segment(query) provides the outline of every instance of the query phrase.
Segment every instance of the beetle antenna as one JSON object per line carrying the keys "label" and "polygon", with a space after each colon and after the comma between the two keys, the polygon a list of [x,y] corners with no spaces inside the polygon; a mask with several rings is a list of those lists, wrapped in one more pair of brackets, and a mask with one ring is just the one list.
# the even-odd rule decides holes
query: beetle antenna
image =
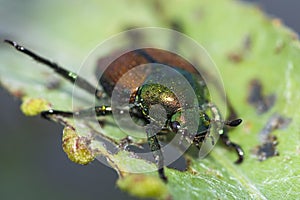
{"label": "beetle antenna", "polygon": [[243,119],[233,119],[235,120],[225,121],[224,124],[231,127],[235,127],[241,124],[242,120]]}
{"label": "beetle antenna", "polygon": [[243,119],[235,119],[233,120],[228,121],[216,120],[211,120],[211,122],[214,121],[212,122],[217,122],[222,123],[227,126],[234,127],[235,127],[241,124],[242,120]]}

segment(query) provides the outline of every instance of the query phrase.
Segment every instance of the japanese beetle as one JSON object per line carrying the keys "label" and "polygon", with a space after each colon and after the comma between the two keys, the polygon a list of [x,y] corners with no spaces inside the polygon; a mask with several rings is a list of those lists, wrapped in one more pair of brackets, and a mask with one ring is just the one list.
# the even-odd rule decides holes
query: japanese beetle
{"label": "japanese beetle", "polygon": [[[208,137],[211,137],[211,124],[216,123],[221,124],[221,128],[216,132],[220,137],[226,146],[234,148],[238,156],[236,163],[242,163],[244,154],[240,146],[230,141],[227,132],[227,128],[222,125],[235,126],[240,124],[242,120],[238,119],[230,121],[222,121],[218,109],[210,100],[206,84],[200,73],[187,61],[175,53],[160,49],[150,48],[143,48],[137,49],[127,52],[116,59],[105,68],[101,66],[106,57],[99,60],[96,73],[100,71],[102,75],[99,82],[103,90],[93,85],[77,74],[67,70],[55,63],[54,63],[19,45],[15,41],[5,40],[5,42],[11,45],[21,52],[29,56],[39,62],[51,68],[57,73],[74,84],[93,95],[99,100],[105,96],[112,97],[116,88],[120,86],[119,91],[123,91],[130,96],[128,100],[129,106],[128,111],[134,121],[140,121],[145,128],[146,133],[149,146],[158,168],[159,175],[162,180],[167,181],[164,171],[164,160],[159,140],[167,138],[171,134],[178,135],[190,144],[200,149],[202,145]],[[55,110],[48,110],[41,113],[42,117],[51,120],[53,115],[59,115],[65,117],[71,117],[75,116],[86,117],[93,115],[100,116],[112,115],[114,111],[114,107],[110,105],[101,105],[87,109],[74,112]],[[173,72],[186,80],[195,93],[195,99],[186,96],[184,84],[175,84],[176,80],[172,80]],[[159,105],[165,112],[166,117],[161,117],[159,111],[156,115],[150,112],[155,105]],[[120,84],[121,77],[128,72],[139,78],[131,79],[123,79]],[[197,126],[193,130],[189,129],[190,123],[197,120]],[[170,74],[164,70],[164,65],[171,69]],[[139,66],[146,66],[138,70],[131,71]],[[159,84],[162,80],[166,84]],[[192,116],[188,113],[195,112]]]}

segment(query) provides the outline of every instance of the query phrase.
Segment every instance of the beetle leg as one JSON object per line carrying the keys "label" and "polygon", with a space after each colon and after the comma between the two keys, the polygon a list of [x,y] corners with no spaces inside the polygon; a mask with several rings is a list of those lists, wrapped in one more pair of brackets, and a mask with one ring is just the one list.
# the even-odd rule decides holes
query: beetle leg
{"label": "beetle leg", "polygon": [[148,128],[146,128],[147,136],[148,143],[151,151],[154,157],[156,164],[158,168],[158,173],[160,178],[165,182],[167,182],[167,178],[164,171],[164,162],[163,155],[161,149],[161,147],[157,138],[155,134],[154,136]]}
{"label": "beetle leg", "polygon": [[112,108],[109,106],[101,105],[103,106],[98,106],[91,108],[86,109],[75,112],[74,111],[74,116],[81,116],[83,117],[88,116],[86,117],[91,116],[95,116],[93,115],[100,116],[104,116],[112,114]]}
{"label": "beetle leg", "polygon": [[73,117],[73,112],[63,111],[58,110],[54,110],[50,109],[51,110],[42,111],[41,113],[41,117],[42,117],[48,120],[52,120],[52,117],[57,115],[60,116],[68,118]]}
{"label": "beetle leg", "polygon": [[112,110],[110,106],[96,106],[96,107],[85,109],[78,111],[74,112],[55,110],[51,109],[46,111],[42,111],[41,114],[42,117],[46,119],[51,120],[53,116],[60,116],[69,118],[74,116],[85,117],[100,116],[104,116],[112,114]]}
{"label": "beetle leg", "polygon": [[69,81],[74,84],[76,83],[78,87],[79,87],[88,92],[96,96],[96,98],[100,99],[102,97],[103,93],[102,91],[98,89],[86,80],[75,73],[65,69],[57,64],[45,58],[38,55],[30,50],[29,50],[13,41],[7,40],[3,41],[13,46],[17,50],[29,56],[38,62],[43,64],[51,68],[52,69],[61,76]]}
{"label": "beetle leg", "polygon": [[234,162],[237,164],[239,164],[243,162],[244,156],[244,152],[243,150],[238,144],[231,142],[227,134],[226,130],[223,131],[225,131],[224,133],[220,135],[220,137],[226,146],[231,147],[229,148],[234,148],[238,156],[238,159]]}

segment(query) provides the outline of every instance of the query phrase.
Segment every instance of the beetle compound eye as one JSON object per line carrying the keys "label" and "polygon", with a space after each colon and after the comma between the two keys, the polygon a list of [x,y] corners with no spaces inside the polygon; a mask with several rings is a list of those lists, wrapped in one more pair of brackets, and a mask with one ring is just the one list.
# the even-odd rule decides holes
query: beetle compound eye
{"label": "beetle compound eye", "polygon": [[180,123],[178,121],[174,121],[172,122],[171,123],[171,128],[176,134],[177,132],[180,128]]}
{"label": "beetle compound eye", "polygon": [[[112,37],[97,47],[89,56],[78,73],[94,84],[96,97],[87,96],[83,91],[75,87],[73,95],[73,108],[75,115],[75,122],[76,128],[79,132],[93,137],[96,144],[110,153],[123,151],[122,147],[130,145],[137,146],[144,144],[149,144],[149,151],[145,150],[141,152],[134,151],[135,157],[147,159],[153,155],[159,168],[172,163],[177,159],[192,145],[199,147],[200,157],[205,157],[213,147],[223,129],[222,119],[220,113],[224,111],[225,103],[221,79],[216,68],[204,49],[189,38],[177,32],[171,30],[155,28],[144,28],[131,30]],[[137,169],[131,173],[144,172],[150,169]],[[139,41],[132,40],[132,35],[139,35]],[[218,103],[217,109],[212,102]],[[83,85],[79,80],[76,84]],[[174,44],[174,40],[179,42]]]}

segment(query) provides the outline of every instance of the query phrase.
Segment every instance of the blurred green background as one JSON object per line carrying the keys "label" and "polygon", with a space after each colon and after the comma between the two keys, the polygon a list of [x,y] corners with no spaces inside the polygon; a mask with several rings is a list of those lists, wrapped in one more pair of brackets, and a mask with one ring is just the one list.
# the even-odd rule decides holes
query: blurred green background
{"label": "blurred green background", "polygon": [[[71,199],[75,200],[80,199],[133,199],[115,187],[115,182],[118,175],[110,168],[105,166],[97,161],[87,166],[80,166],[69,161],[66,156],[61,147],[61,140],[62,126],[49,122],[38,117],[25,117],[19,109],[20,101],[9,94],[4,89],[0,88],[0,123],[1,127],[0,136],[0,199],[32,199]],[[48,31],[52,26],[48,18],[52,15],[59,15],[63,21],[55,22],[61,30],[52,30],[61,32],[60,37],[50,41],[55,44],[59,44],[63,41],[73,41],[76,37],[76,20],[68,19],[64,22],[64,13],[69,11],[60,9],[60,1],[43,2],[32,0],[23,1],[19,0],[0,0],[0,39],[6,38],[15,39],[32,48],[37,47],[43,49],[51,59],[58,61],[63,65],[80,65],[84,57],[79,54],[72,55],[68,54],[68,49],[72,49],[72,52],[78,52],[72,48],[80,46],[88,52],[94,45],[92,41],[90,43],[69,45],[66,48],[50,49],[42,44],[42,38],[52,34]],[[300,32],[300,15],[298,11],[300,7],[300,1],[296,0],[262,0],[250,1],[248,2],[254,2],[260,5],[268,14],[281,18],[286,25],[292,27],[295,31]],[[87,2],[86,12],[77,14],[88,18],[90,9]],[[39,28],[32,28],[36,21],[43,22]],[[76,12],[76,3],[72,3],[75,5],[70,6],[70,12]],[[30,59],[17,55],[27,63],[33,62]],[[101,27],[103,34],[107,34],[109,27]],[[36,19],[37,13],[41,16],[45,16],[45,19]],[[31,37],[31,33],[35,36],[40,35],[40,38]],[[93,30],[93,27],[87,27],[87,31]],[[1,51],[3,51],[2,46],[5,44],[0,44]],[[73,56],[72,60],[64,60]],[[0,61],[0,67],[6,67],[1,65]],[[96,26],[96,22],[92,23]]]}

